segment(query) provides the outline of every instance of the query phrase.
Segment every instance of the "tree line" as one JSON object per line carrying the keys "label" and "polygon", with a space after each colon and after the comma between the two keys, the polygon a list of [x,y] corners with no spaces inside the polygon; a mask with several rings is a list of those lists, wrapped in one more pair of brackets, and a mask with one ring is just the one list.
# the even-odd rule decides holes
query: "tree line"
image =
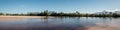
{"label": "tree line", "polygon": [[51,11],[45,10],[47,11],[39,12],[32,12],[25,14],[8,14],[0,13],[0,15],[4,15],[8,16],[6,15],[15,16],[64,16],[77,17],[120,17],[120,15],[115,13],[111,14],[87,14],[89,13],[84,14],[77,11],[74,13],[66,13],[62,12],[56,13],[58,12]]}

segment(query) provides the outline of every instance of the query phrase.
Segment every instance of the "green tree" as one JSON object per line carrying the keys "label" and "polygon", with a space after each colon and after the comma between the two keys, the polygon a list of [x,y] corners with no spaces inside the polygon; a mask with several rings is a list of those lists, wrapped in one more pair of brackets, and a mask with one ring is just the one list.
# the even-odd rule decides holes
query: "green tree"
{"label": "green tree", "polygon": [[0,15],[5,15],[2,13],[0,13]]}
{"label": "green tree", "polygon": [[80,14],[77,10],[76,13],[76,14]]}
{"label": "green tree", "polygon": [[44,13],[45,16],[49,16],[49,14],[48,10],[45,10]]}
{"label": "green tree", "polygon": [[63,16],[64,14],[65,13],[61,12],[57,14],[60,16]]}

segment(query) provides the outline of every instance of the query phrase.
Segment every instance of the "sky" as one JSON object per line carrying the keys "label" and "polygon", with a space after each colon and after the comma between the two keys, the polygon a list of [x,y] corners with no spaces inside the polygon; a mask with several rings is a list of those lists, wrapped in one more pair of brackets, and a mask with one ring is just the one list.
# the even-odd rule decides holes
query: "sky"
{"label": "sky", "polygon": [[40,12],[46,10],[50,11],[61,12],[70,13],[78,11],[78,12],[85,13],[92,13],[104,11],[104,10],[112,12],[115,11],[119,11],[120,7],[120,0],[0,0],[0,12],[5,13],[22,13],[35,12]]}

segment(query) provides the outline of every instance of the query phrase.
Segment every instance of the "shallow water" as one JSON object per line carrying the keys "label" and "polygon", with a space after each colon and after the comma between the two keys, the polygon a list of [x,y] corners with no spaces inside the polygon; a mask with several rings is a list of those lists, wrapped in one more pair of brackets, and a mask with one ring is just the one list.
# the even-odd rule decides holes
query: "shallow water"
{"label": "shallow water", "polygon": [[120,25],[119,27],[120,23],[120,18],[114,18],[108,17],[104,18],[96,17],[57,17],[53,18],[47,17],[49,18],[32,18],[20,20],[10,21],[0,21],[0,30],[120,30]]}

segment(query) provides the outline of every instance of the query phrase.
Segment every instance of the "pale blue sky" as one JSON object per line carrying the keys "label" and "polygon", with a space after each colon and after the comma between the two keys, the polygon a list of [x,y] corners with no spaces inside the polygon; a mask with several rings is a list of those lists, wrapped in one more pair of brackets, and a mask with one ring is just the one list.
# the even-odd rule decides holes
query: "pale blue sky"
{"label": "pale blue sky", "polygon": [[120,5],[120,0],[0,0],[0,12],[9,13],[21,13],[34,12],[40,12],[46,10],[60,12],[73,12],[78,11],[82,13],[90,13],[99,12],[104,10],[111,11],[116,11],[117,8],[119,11]]}

